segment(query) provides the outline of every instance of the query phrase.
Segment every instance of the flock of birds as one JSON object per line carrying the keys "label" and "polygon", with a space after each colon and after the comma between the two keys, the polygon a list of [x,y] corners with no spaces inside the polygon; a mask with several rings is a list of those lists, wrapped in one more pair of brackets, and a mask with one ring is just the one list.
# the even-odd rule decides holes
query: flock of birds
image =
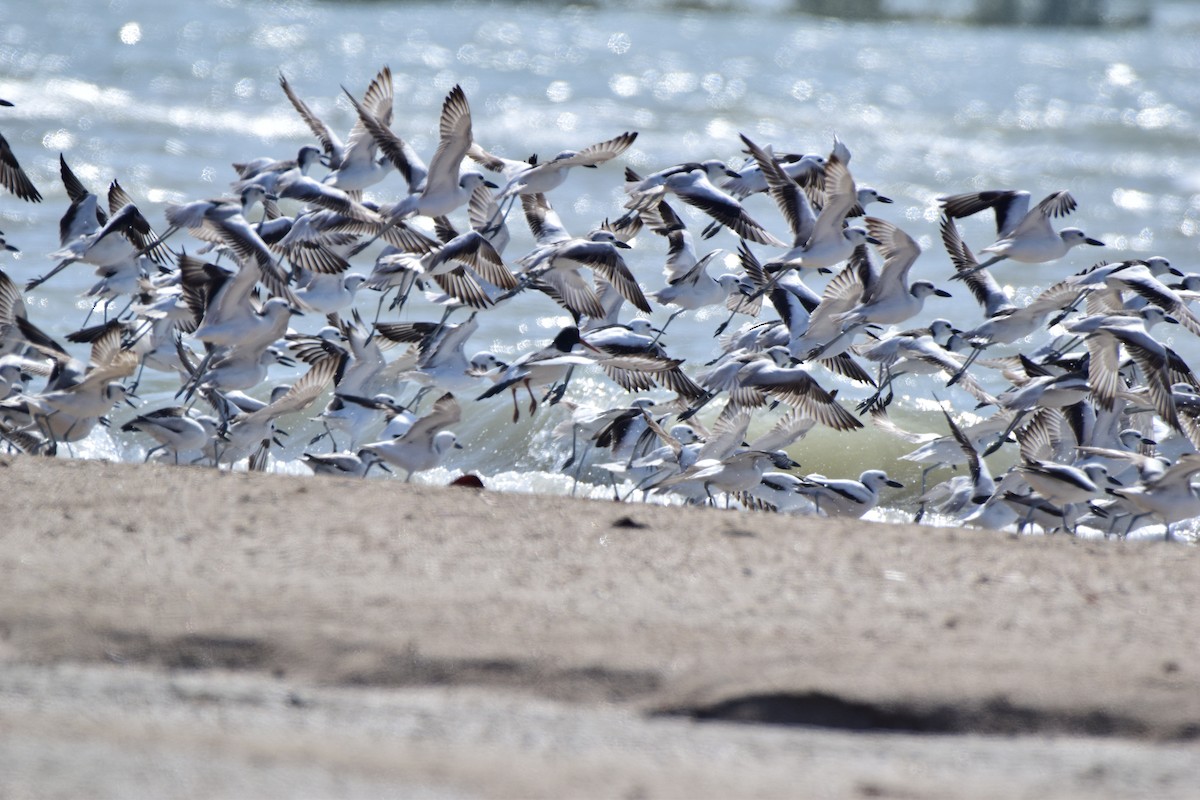
{"label": "flock of birds", "polygon": [[[991,274],[1006,261],[1040,264],[1058,260],[1074,247],[1103,245],[1078,229],[1052,227],[1077,204],[1064,190],[1033,204],[1025,191],[992,190],[941,197],[941,238],[955,270],[946,286],[966,286],[982,308],[982,319],[903,327],[946,289],[908,276],[922,249],[902,228],[864,209],[891,200],[855,182],[842,141],[827,156],[778,152],[743,135],[746,163],[684,162],[644,175],[625,169],[626,213],[581,236],[567,231],[550,201],[576,167],[595,168],[623,154],[637,138],[633,132],[546,159],[511,160],[487,152],[475,138],[468,98],[457,85],[442,103],[437,147],[428,164],[392,129],[393,79],[385,66],[361,97],[346,92],[358,118],[343,142],[280,75],[281,88],[316,137],[291,159],[240,162],[228,196],[169,205],[159,233],[115,179],[101,201],[60,158],[61,177],[71,203],[61,220],[57,267],[20,285],[0,269],[0,447],[50,456],[86,437],[124,402],[138,410],[119,430],[153,445],[146,459],[265,469],[284,417],[307,411],[324,428],[302,458],[317,473],[362,477],[376,469],[412,474],[433,468],[460,442],[454,430],[465,413],[486,413],[485,398],[510,394],[514,421],[548,403],[569,410],[559,432],[572,446],[561,468],[579,477],[588,465],[609,474],[617,497],[670,495],[689,503],[725,503],[783,512],[862,517],[896,481],[877,468],[852,479],[800,474],[786,449],[817,425],[848,433],[871,424],[914,444],[906,459],[923,465],[918,511],[974,526],[1076,530],[1081,525],[1119,536],[1150,524],[1172,526],[1200,515],[1200,498],[1190,481],[1200,468],[1200,383],[1182,358],[1150,330],[1171,325],[1199,335],[1200,275],[1182,275],[1161,258],[1102,263],[1063,277],[1019,308]],[[466,355],[481,315],[522,293],[542,293],[574,319],[547,346],[506,362],[487,351]],[[86,294],[104,318],[65,337],[91,347],[88,359],[77,358],[28,318],[23,295],[77,262],[94,268],[98,280]],[[888,418],[893,382],[900,375],[927,376],[939,394],[965,393],[977,407],[970,423],[943,408],[944,430],[907,432]],[[727,311],[714,360],[699,366],[671,356],[663,336],[674,317],[714,307]],[[598,369],[629,395],[624,405],[597,407],[564,395],[573,372]],[[664,283],[651,292],[624,259],[638,236],[665,243]],[[998,231],[981,262],[959,233],[956,220],[991,211]],[[0,184],[24,201],[42,198],[0,136]],[[179,377],[174,400],[150,409],[135,393],[145,369]],[[397,172],[407,187],[398,203],[370,203],[362,193]],[[765,192],[780,210],[783,223],[763,225],[742,202]],[[509,225],[522,215],[536,243],[530,252],[509,253]],[[740,240],[735,261],[701,244],[725,227]],[[306,364],[296,381],[265,393],[271,366]],[[697,237],[674,208],[682,202],[712,219]],[[839,399],[833,380],[869,387],[856,409]],[[984,457],[1004,447],[1014,464],[994,477]],[[929,485],[934,469],[967,466],[966,471]],[[648,318],[660,307],[672,312],[660,327]]]}

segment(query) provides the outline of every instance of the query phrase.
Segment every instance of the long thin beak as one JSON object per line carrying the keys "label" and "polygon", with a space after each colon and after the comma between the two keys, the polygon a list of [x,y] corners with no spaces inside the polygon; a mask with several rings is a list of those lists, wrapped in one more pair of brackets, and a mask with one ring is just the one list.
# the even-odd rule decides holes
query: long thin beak
{"label": "long thin beak", "polygon": [[903,484],[897,481],[889,479],[887,482],[887,485],[893,488],[904,488]]}
{"label": "long thin beak", "polygon": [[876,198],[877,201],[882,203],[891,204],[895,202],[891,198],[881,195],[877,195]]}
{"label": "long thin beak", "polygon": [[616,247],[624,249],[632,249],[628,243],[618,240],[611,242]]}
{"label": "long thin beak", "polygon": [[935,289],[934,294],[940,297],[944,297],[948,298],[953,296],[949,292],[941,289]]}
{"label": "long thin beak", "polygon": [[1104,242],[1091,238],[1086,238],[1085,241],[1086,244],[1094,246],[1106,246]]}
{"label": "long thin beak", "polygon": [[499,188],[498,185],[490,181],[485,180],[483,185],[484,185],[490,188],[495,189]]}

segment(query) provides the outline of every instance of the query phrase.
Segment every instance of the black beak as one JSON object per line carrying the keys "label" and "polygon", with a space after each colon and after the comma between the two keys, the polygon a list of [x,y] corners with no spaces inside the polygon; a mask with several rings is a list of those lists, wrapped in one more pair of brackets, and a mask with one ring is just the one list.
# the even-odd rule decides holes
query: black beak
{"label": "black beak", "polygon": [[615,247],[626,249],[632,249],[628,243],[621,241],[617,240],[612,243]]}
{"label": "black beak", "polygon": [[940,297],[946,297],[948,298],[953,296],[949,292],[941,289],[935,289],[934,294]]}
{"label": "black beak", "polygon": [[878,246],[882,243],[877,239],[870,236],[866,236],[866,241],[877,246]]}
{"label": "black beak", "polygon": [[894,480],[890,479],[886,482],[888,486],[894,488],[904,488],[904,484]]}
{"label": "black beak", "polygon": [[498,185],[490,181],[485,180],[483,185],[484,185],[490,188],[495,189],[499,188]]}
{"label": "black beak", "polygon": [[1085,243],[1089,245],[1096,246],[1106,246],[1103,242],[1093,238],[1085,238]]}
{"label": "black beak", "polygon": [[728,177],[733,178],[739,178],[742,176],[737,172],[730,169],[726,168],[725,173]]}
{"label": "black beak", "polygon": [[882,195],[878,195],[876,198],[877,201],[882,203],[891,204],[894,202],[891,198]]}

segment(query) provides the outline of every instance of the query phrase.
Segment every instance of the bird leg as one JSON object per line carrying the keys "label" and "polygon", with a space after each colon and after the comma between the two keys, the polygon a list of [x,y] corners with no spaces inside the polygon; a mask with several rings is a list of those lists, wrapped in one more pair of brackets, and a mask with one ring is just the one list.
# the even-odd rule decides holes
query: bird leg
{"label": "bird leg", "polygon": [[515,423],[519,421],[519,408],[517,400],[517,393],[516,386],[514,385],[510,387],[510,389],[514,408],[512,421]]}
{"label": "bird leg", "polygon": [[1020,422],[1028,413],[1028,411],[1020,411],[1015,414],[1013,419],[1000,437],[991,445],[980,454],[985,457],[995,452],[1004,444]]}
{"label": "bird leg", "polygon": [[946,386],[951,386],[958,382],[982,352],[988,345],[986,344],[980,345],[976,344],[972,344],[973,349],[971,353],[964,362],[947,383]]}
{"label": "bird leg", "polygon": [[535,412],[538,405],[538,402],[532,390],[530,381],[527,377],[523,382],[524,386],[525,386],[530,399],[529,412],[531,416]]}
{"label": "bird leg", "polygon": [[1008,258],[1006,255],[996,255],[986,261],[968,269],[956,272],[949,280],[963,280],[979,271],[987,268]]}
{"label": "bird leg", "polygon": [[666,329],[674,319],[684,312],[687,309],[680,308],[671,314],[663,325],[659,329],[657,335],[653,340],[652,345],[656,345],[665,333]]}
{"label": "bird leg", "polygon": [[550,405],[554,405],[560,402],[565,394],[569,381],[573,374],[574,366],[570,366],[561,383],[553,387],[547,393],[545,399],[548,400]]}

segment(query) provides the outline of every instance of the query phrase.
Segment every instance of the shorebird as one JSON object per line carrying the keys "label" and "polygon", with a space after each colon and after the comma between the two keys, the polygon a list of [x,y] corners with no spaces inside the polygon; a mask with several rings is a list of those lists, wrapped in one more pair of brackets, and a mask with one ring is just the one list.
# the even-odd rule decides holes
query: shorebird
{"label": "shorebird", "polygon": [[520,384],[525,386],[530,398],[529,412],[532,416],[539,403],[533,392],[533,386],[549,386],[564,380],[570,369],[576,366],[594,363],[594,359],[571,353],[577,345],[596,351],[596,349],[583,340],[577,327],[569,326],[560,330],[548,347],[527,353],[504,367],[495,384],[479,396],[477,400],[489,398],[507,389],[511,389],[513,401],[513,423],[517,422],[519,418],[515,387]]}
{"label": "shorebird", "polygon": [[[939,201],[946,216],[953,219],[970,216],[990,208],[996,214],[997,240],[980,251],[993,256],[975,269],[984,269],[1007,258],[1024,263],[1043,263],[1061,258],[1073,247],[1079,245],[1104,246],[1103,242],[1090,237],[1078,228],[1066,228],[1056,232],[1051,225],[1051,219],[1064,216],[1076,209],[1077,203],[1068,191],[1053,192],[1031,209],[1029,192],[1012,190],[988,190],[940,197]],[[964,276],[961,271],[954,278],[961,280]]]}
{"label": "shorebird", "polygon": [[[822,180],[827,159],[822,156],[813,154],[788,154],[775,155],[775,160],[785,176],[793,180],[802,187],[814,184]],[[726,178],[719,184],[722,189],[741,201],[751,195],[769,191],[769,183],[760,165],[751,155],[742,167],[736,170],[736,176]]]}
{"label": "shorebird", "polygon": [[665,329],[676,316],[684,311],[701,309],[707,306],[721,304],[740,291],[741,276],[733,273],[724,273],[715,278],[708,273],[708,265],[724,251],[713,250],[701,257],[697,256],[693,238],[681,219],[665,201],[660,201],[655,209],[655,224],[650,229],[668,240],[668,248],[664,271],[668,286],[646,295],[660,304],[677,306],[676,310],[661,328]]}
{"label": "shorebird", "polygon": [[282,160],[260,159],[249,162],[232,164],[239,178],[231,184],[232,190],[237,194],[252,184],[259,185],[269,194],[278,194],[277,187],[294,175],[307,176],[312,166],[322,160],[322,150],[312,145],[304,145],[299,150],[295,158]]}
{"label": "shorebird", "polygon": [[597,228],[584,237],[573,237],[564,228],[558,216],[542,194],[521,195],[526,218],[537,241],[535,249],[518,261],[533,286],[545,285],[562,305],[576,317],[604,318],[606,312],[595,293],[579,272],[580,268],[591,269],[609,283],[627,300],[640,310],[649,313],[652,308],[618,250],[631,248],[609,229]]}
{"label": "shorebird", "polygon": [[698,163],[685,163],[662,170],[644,178],[626,167],[626,192],[631,196],[625,207],[635,210],[646,208],[661,200],[666,193],[673,194],[686,203],[708,214],[721,226],[727,227],[742,238],[762,244],[777,246],[785,246],[748,214],[739,201],[716,186],[714,181],[727,177],[736,177],[737,173],[727,168],[723,161],[710,160]]}
{"label": "shorebird", "polygon": [[111,182],[107,194],[108,213],[101,207],[99,198],[88,190],[69,167],[64,157],[60,153],[60,173],[71,204],[60,220],[59,231],[60,249],[48,255],[61,261],[50,272],[27,283],[26,290],[32,290],[66,267],[79,261],[96,267],[97,274],[115,284],[119,276],[135,280],[144,272],[138,256],[144,252],[161,264],[165,259],[165,249],[150,245],[155,238],[152,227],[117,181]]}
{"label": "shorebird", "polygon": [[771,152],[760,147],[743,134],[741,139],[766,177],[770,192],[788,224],[793,237],[791,248],[781,256],[767,262],[763,267],[770,273],[799,268],[821,269],[831,267],[849,258],[858,246],[867,242],[878,243],[864,228],[844,226],[847,215],[858,203],[857,188],[846,164],[835,150],[825,166],[825,182],[826,202],[817,215],[808,199],[793,180],[787,177]]}
{"label": "shorebird", "polygon": [[614,138],[577,150],[563,150],[549,160],[541,161],[535,157],[527,161],[519,161],[503,158],[489,153],[475,143],[469,150],[467,155],[488,170],[502,173],[507,181],[496,194],[496,202],[502,203],[506,200],[523,194],[545,194],[559,187],[564,183],[571,168],[579,166],[594,168],[624,153],[636,141],[637,132],[625,132]]}
{"label": "shorebird", "polygon": [[884,487],[903,488],[903,484],[890,478],[884,470],[870,469],[861,473],[858,480],[846,479],[830,479],[818,474],[804,476],[797,492],[810,499],[818,512],[829,517],[861,517],[877,505],[880,498],[880,492]]}
{"label": "shorebird", "polygon": [[481,184],[497,188],[479,172],[461,172],[462,163],[473,143],[471,110],[462,88],[456,85],[448,94],[443,103],[439,128],[439,143],[428,168],[428,173],[422,187],[410,187],[410,194],[398,203],[381,209],[381,213],[392,223],[413,216],[440,217],[448,214],[468,202],[474,189]]}
{"label": "shorebird", "polygon": [[303,453],[302,459],[315,475],[362,478],[366,476],[374,465],[379,465],[386,470],[386,465],[371,451],[361,447],[356,453],[348,451],[324,454]]}
{"label": "shorebird", "polygon": [[[786,347],[775,346],[762,353],[752,352],[732,355],[697,378],[698,382],[713,394],[728,392],[730,405],[735,408],[758,408],[775,399],[784,402],[822,424],[840,431],[849,431],[863,427],[861,422],[837,403],[832,394],[820,386],[806,369],[792,365],[791,355]],[[686,416],[695,412],[696,406]]]}
{"label": "shorebird", "polygon": [[405,470],[405,481],[409,482],[415,472],[424,471],[438,466],[452,448],[462,449],[456,434],[446,429],[461,420],[461,408],[452,394],[446,393],[435,402],[431,412],[417,419],[403,435],[391,440],[372,443],[364,446],[362,450],[397,468]]}
{"label": "shorebird", "polygon": [[[282,72],[279,79],[281,87],[293,106],[322,145],[330,172],[322,181],[330,186],[351,193],[359,193],[382,180],[393,166],[388,159],[379,156],[379,145],[362,121],[356,122],[344,143],[295,93]],[[391,122],[393,103],[393,83],[390,68],[385,65],[368,86],[361,104],[351,96],[353,102],[365,109],[385,126]]]}
{"label": "shorebird", "polygon": [[1127,533],[1136,523],[1137,517],[1149,515],[1166,525],[1165,539],[1173,539],[1173,526],[1182,521],[1200,516],[1200,495],[1191,483],[1191,479],[1200,469],[1200,455],[1193,453],[1181,457],[1178,462],[1171,466],[1160,476],[1140,482],[1135,486],[1114,488],[1109,491],[1138,512],[1128,524]]}
{"label": "shorebird", "polygon": [[172,457],[175,464],[179,463],[180,454],[194,451],[198,453],[216,432],[217,419],[193,413],[187,408],[175,406],[158,409],[138,416],[122,425],[122,432],[139,431],[151,436],[158,444],[148,450],[144,460],[148,461],[155,452],[164,451]]}
{"label": "shorebird", "polygon": [[868,234],[879,242],[878,249],[885,259],[879,275],[865,287],[862,297],[856,307],[839,315],[838,321],[842,323],[843,330],[871,323],[882,325],[893,325],[905,322],[921,312],[925,298],[930,296],[951,297],[950,293],[938,288],[928,281],[908,282],[909,274],[921,251],[915,240],[894,224],[877,218],[869,217],[865,220]]}
{"label": "shorebird", "polygon": [[299,413],[313,404],[333,382],[341,365],[338,359],[330,357],[317,362],[287,390],[267,404],[252,411],[239,413],[230,420],[207,447],[214,464],[233,464],[258,450],[261,455],[255,454],[251,466],[265,465],[265,455],[277,432],[275,420],[289,414]]}

